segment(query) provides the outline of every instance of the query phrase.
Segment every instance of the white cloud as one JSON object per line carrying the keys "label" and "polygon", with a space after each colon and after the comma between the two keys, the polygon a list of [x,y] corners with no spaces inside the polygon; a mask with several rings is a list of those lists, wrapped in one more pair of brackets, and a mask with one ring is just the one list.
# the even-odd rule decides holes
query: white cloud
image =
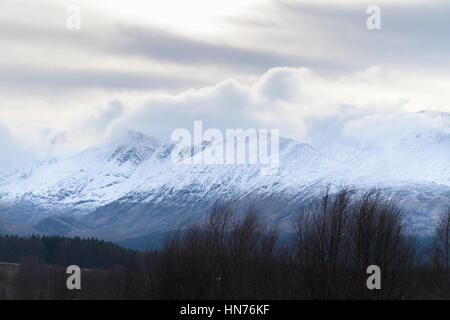
{"label": "white cloud", "polygon": [[343,129],[343,135],[351,137],[360,142],[365,143],[385,144],[393,140],[398,142],[399,141],[413,137],[430,137],[438,135],[450,135],[450,115],[443,116],[433,112],[422,112],[418,113],[393,113],[373,114],[365,116],[361,118],[348,121]]}
{"label": "white cloud", "polygon": [[[114,99],[104,103],[77,117],[70,119],[71,123],[65,131],[49,125],[45,126],[28,125],[26,122],[8,126],[8,134],[3,134],[2,141],[9,149],[16,145],[19,151],[7,153],[18,156],[22,150],[37,154],[39,158],[62,154],[69,154],[100,142],[125,129],[141,131],[169,142],[172,131],[178,128],[192,129],[194,120],[202,120],[205,128],[216,128],[223,130],[230,128],[256,128],[279,129],[282,136],[310,143],[319,147],[349,137],[365,142],[383,143],[393,136],[429,132],[449,134],[449,117],[436,116],[437,113],[416,113],[421,110],[432,110],[450,112],[450,93],[442,83],[450,83],[450,79],[445,75],[417,70],[394,69],[383,66],[373,66],[364,70],[342,76],[317,73],[309,68],[275,68],[268,71],[251,85],[244,85],[232,79],[225,80],[214,86],[188,90],[178,95],[149,93],[145,96],[119,95]],[[2,161],[12,161],[11,157]]]}
{"label": "white cloud", "polygon": [[[412,126],[416,117],[408,114],[422,110],[437,110],[450,112],[450,95],[444,86],[440,85],[441,81],[450,81],[442,75],[417,73],[413,70],[393,70],[384,67],[374,66],[362,71],[344,76],[322,76],[307,68],[275,68],[268,71],[253,85],[243,85],[233,80],[226,80],[215,86],[189,90],[179,95],[159,95],[151,96],[142,104],[117,122],[121,127],[131,127],[155,135],[162,139],[170,137],[171,130],[182,127],[190,128],[195,120],[202,120],[206,126],[220,129],[231,128],[279,128],[282,135],[303,141],[313,142],[318,132],[331,125],[341,132],[348,122],[374,115],[390,114],[410,120]],[[389,118],[379,118],[378,130],[383,130],[383,123],[389,124]],[[422,123],[421,125],[434,125],[431,123]],[[427,83],[422,80],[426,75]]]}

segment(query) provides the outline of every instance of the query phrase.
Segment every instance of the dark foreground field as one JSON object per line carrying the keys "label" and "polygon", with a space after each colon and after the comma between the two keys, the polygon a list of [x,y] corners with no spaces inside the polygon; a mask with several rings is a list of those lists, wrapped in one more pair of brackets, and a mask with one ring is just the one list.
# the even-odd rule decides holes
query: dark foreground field
{"label": "dark foreground field", "polygon": [[14,296],[14,280],[17,273],[20,268],[20,264],[8,263],[0,262],[0,299],[12,299]]}

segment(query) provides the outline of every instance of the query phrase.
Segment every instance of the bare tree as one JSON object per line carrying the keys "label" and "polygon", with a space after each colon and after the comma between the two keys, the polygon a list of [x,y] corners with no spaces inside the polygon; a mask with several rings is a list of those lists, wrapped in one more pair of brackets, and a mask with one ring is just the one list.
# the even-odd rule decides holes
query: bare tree
{"label": "bare tree", "polygon": [[[404,298],[408,295],[412,277],[412,271],[415,261],[416,244],[414,239],[406,235],[402,221],[402,216],[401,212],[392,201],[384,201],[378,192],[374,190],[356,197],[348,188],[343,188],[336,193],[331,195],[328,189],[321,202],[301,211],[296,224],[296,248],[295,259],[301,284],[297,295],[309,299],[346,299],[350,298],[363,299],[381,298],[386,299]],[[369,291],[366,285],[367,277],[366,270],[369,265],[376,265],[381,268],[383,285],[382,290]]]}
{"label": "bare tree", "polygon": [[[351,259],[351,267],[354,287],[352,293],[353,297],[360,299],[367,298],[399,299],[407,297],[412,283],[412,272],[416,259],[416,243],[414,238],[406,235],[402,221],[402,212],[393,201],[384,200],[378,190],[372,190],[365,193],[353,203],[349,223],[349,252]],[[369,265],[376,265],[380,267],[382,279],[382,290],[367,290],[366,283],[367,276],[366,270]]]}
{"label": "bare tree", "polygon": [[432,276],[431,283],[435,294],[439,297],[447,299],[450,297],[450,208],[440,216],[439,220],[434,233],[432,245],[432,255],[431,259],[432,267]]}
{"label": "bare tree", "polygon": [[261,221],[258,211],[252,206],[240,213],[232,204],[217,202],[212,208],[208,217],[202,224],[191,226],[186,230],[178,232],[167,238],[163,249],[154,262],[151,270],[152,286],[154,294],[159,297],[169,299],[252,298],[264,297],[269,299],[281,291],[277,289],[273,290],[278,274],[276,267],[278,258],[276,248],[278,237],[277,227],[268,228],[266,224]]}
{"label": "bare tree", "polygon": [[342,296],[345,280],[342,274],[346,271],[343,269],[347,264],[348,257],[345,249],[347,245],[348,238],[346,228],[350,212],[351,196],[352,192],[347,188],[343,188],[337,193],[332,195],[328,189],[321,202],[300,211],[296,225],[296,260],[300,275],[301,286],[304,290],[305,298],[314,299],[336,299]]}

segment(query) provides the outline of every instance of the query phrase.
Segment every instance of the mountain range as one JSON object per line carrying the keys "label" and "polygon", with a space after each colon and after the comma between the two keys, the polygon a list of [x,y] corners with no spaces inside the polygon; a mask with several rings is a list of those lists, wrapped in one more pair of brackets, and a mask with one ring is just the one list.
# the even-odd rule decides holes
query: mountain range
{"label": "mountain range", "polygon": [[[38,162],[0,175],[0,233],[14,233],[25,235],[36,233],[86,237],[90,236],[117,241],[159,234],[183,227],[204,217],[211,205],[218,200],[230,201],[240,207],[256,205],[270,222],[278,223],[283,230],[290,230],[294,216],[300,208],[317,199],[330,187],[349,186],[360,192],[376,187],[388,198],[398,200],[405,213],[409,230],[425,235],[431,231],[434,219],[450,204],[450,135],[444,132],[420,130],[415,132],[408,131],[385,142],[363,142],[350,139],[338,142],[326,148],[319,148],[289,139],[279,138],[280,168],[270,174],[264,174],[264,164],[177,164],[172,161],[171,152],[175,146],[139,132],[129,131],[120,140],[91,148],[71,156]],[[200,149],[208,151],[212,144],[204,142]],[[187,156],[195,156],[193,150]]]}

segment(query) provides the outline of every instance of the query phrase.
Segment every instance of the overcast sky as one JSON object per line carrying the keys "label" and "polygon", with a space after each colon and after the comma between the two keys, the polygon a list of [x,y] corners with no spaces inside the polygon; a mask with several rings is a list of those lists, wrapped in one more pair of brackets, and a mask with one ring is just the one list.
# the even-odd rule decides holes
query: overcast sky
{"label": "overcast sky", "polygon": [[[138,130],[168,141],[172,130],[182,127],[191,128],[194,120],[203,120],[206,127],[225,128],[279,128],[282,135],[313,144],[336,134],[333,130],[365,140],[373,131],[367,126],[385,124],[387,132],[406,123],[408,130],[412,130],[410,112],[429,110],[450,112],[450,2],[442,0],[390,1],[326,0],[305,1],[235,0],[218,1],[206,0],[126,0],[0,0],[0,147],[2,151],[0,165],[17,164],[18,159],[43,158],[77,151],[105,138],[116,130],[129,129]],[[368,6],[374,4],[381,8],[381,30],[369,30],[366,25]],[[432,117],[417,126],[449,133],[449,123]],[[74,16],[67,9],[74,5],[81,9],[81,29],[67,29],[67,20]]]}

